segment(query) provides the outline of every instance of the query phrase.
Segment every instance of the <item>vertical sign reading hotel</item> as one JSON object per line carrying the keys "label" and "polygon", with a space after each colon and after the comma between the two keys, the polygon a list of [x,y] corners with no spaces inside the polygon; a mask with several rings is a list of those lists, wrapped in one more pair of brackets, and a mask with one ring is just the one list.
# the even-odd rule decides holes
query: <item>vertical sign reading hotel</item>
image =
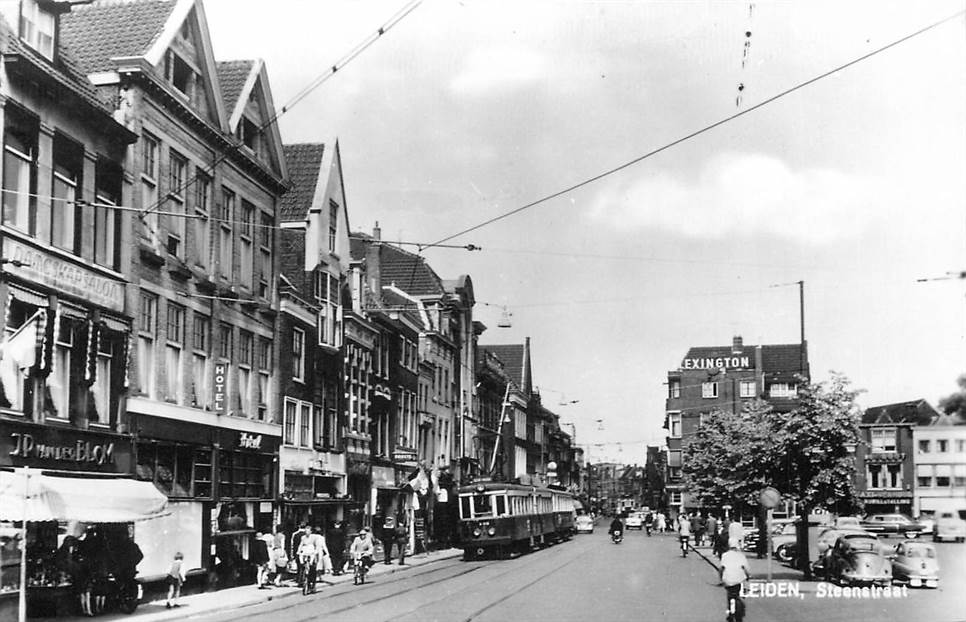
{"label": "vertical sign reading hotel", "polygon": [[228,372],[230,368],[230,363],[226,362],[218,362],[213,365],[212,402],[212,409],[217,415],[226,414],[227,394],[227,386]]}

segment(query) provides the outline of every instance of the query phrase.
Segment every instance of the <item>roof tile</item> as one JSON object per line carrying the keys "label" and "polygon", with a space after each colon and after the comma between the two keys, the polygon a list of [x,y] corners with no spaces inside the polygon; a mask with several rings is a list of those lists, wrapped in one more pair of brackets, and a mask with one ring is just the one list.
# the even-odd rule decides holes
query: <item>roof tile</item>
{"label": "roof tile", "polygon": [[319,180],[321,163],[325,149],[325,145],[321,143],[302,143],[283,146],[291,187],[282,197],[279,213],[280,222],[296,222],[306,220],[313,201]]}
{"label": "roof tile", "polygon": [[255,64],[255,60],[233,60],[231,61],[219,61],[216,65],[218,80],[221,87],[224,102],[229,115],[234,110],[246,82]]}

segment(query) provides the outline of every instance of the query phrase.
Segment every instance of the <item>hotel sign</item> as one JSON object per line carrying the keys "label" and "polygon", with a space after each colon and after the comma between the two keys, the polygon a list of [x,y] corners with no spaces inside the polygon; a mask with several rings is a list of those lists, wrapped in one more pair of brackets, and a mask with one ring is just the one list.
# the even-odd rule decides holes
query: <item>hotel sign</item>
{"label": "hotel sign", "polygon": [[751,361],[749,356],[735,356],[694,358],[687,358],[682,361],[682,369],[690,370],[709,369],[747,369],[752,367]]}
{"label": "hotel sign", "polygon": [[[94,271],[61,258],[51,253],[31,247],[8,236],[3,241],[3,255],[8,261],[4,268],[6,272],[69,294],[83,298],[97,305],[120,312],[124,311],[124,287],[122,282],[102,276]],[[14,262],[19,262],[23,265],[17,266]]]}
{"label": "hotel sign", "polygon": [[221,362],[213,364],[213,381],[212,386],[213,390],[212,399],[212,409],[217,414],[226,414],[227,406],[227,384],[230,364],[225,362]]}

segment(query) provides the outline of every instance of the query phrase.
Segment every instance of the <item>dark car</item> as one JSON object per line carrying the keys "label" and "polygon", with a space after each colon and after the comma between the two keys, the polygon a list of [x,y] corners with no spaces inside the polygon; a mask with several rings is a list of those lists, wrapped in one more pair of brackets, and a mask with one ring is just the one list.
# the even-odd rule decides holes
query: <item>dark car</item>
{"label": "dark car", "polygon": [[900,513],[895,513],[891,514],[874,514],[869,516],[862,520],[860,524],[863,529],[869,532],[879,535],[898,535],[909,539],[918,537],[925,529],[925,526],[915,521],[908,516]]}
{"label": "dark car", "polygon": [[857,532],[840,535],[826,557],[824,570],[827,581],[848,585],[868,585],[891,586],[893,577],[891,562],[883,550],[882,544],[874,535]]}

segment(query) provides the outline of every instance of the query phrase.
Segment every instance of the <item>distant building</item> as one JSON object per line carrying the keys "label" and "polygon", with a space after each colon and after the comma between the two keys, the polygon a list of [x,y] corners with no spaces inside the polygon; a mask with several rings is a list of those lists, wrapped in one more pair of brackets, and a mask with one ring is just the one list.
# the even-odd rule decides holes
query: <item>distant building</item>
{"label": "distant building", "polygon": [[961,516],[966,514],[966,425],[953,425],[949,423],[951,417],[941,416],[928,425],[913,428],[913,438],[915,449],[915,479],[913,508],[916,514],[933,515],[938,512],[947,511],[958,512]]}
{"label": "distant building", "polygon": [[703,346],[690,348],[677,368],[667,373],[668,393],[664,428],[668,429],[667,446],[666,502],[672,518],[682,509],[690,511],[701,507],[697,500],[689,496],[682,479],[684,449],[704,417],[715,410],[739,414],[746,403],[762,398],[779,412],[790,412],[797,404],[799,381],[810,376],[806,344],[745,345],[741,336],[735,336],[730,346]]}

